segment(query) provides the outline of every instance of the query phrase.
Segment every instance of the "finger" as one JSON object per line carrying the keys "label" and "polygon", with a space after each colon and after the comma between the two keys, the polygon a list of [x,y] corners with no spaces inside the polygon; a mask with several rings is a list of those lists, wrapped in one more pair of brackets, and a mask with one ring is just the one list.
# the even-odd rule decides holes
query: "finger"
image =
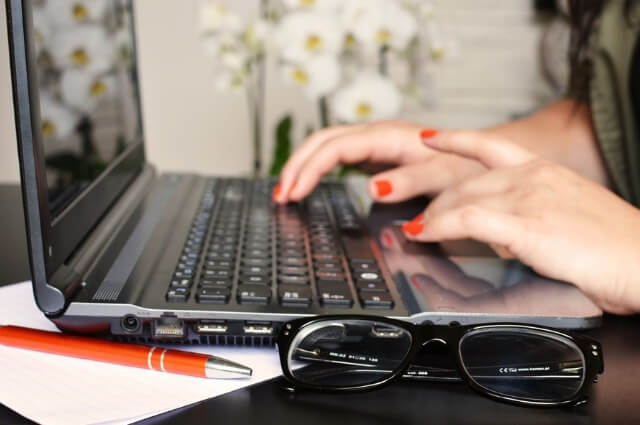
{"label": "finger", "polygon": [[451,156],[439,155],[429,159],[424,162],[402,166],[377,174],[371,178],[369,185],[369,191],[373,199],[379,202],[390,203],[403,201],[421,195],[435,195],[471,173],[480,171],[485,168],[480,165],[476,168],[454,167],[451,163]]}
{"label": "finger", "polygon": [[491,170],[485,173],[471,177],[448,187],[430,203],[427,210],[429,215],[433,215],[462,206],[476,200],[481,199],[498,194],[503,194],[511,189],[514,183],[514,174],[518,175],[513,168]]}
{"label": "finger", "polygon": [[333,137],[343,134],[360,131],[365,127],[363,123],[358,125],[346,125],[330,127],[313,133],[306,139],[300,147],[295,150],[282,169],[279,179],[280,183],[277,195],[274,191],[274,200],[280,202],[286,202],[287,195],[291,190],[300,167],[313,152],[323,143]]}
{"label": "finger", "polygon": [[337,136],[320,145],[299,168],[295,188],[289,192],[288,199],[296,201],[308,195],[318,183],[321,177],[331,171],[337,164],[354,164],[368,161],[376,163],[408,163],[428,159],[432,152],[425,150],[421,143],[417,132],[414,127],[409,131],[407,126],[399,128],[380,126],[373,129],[369,128]]}
{"label": "finger", "polygon": [[498,209],[490,209],[484,206],[472,205],[468,205],[432,216],[426,214],[418,221],[408,223],[403,226],[403,230],[408,238],[426,242],[434,242],[446,240],[454,240],[470,238],[484,243],[502,246],[510,253],[516,255],[520,251],[519,247],[527,237],[525,225],[523,219]]}
{"label": "finger", "polygon": [[512,142],[494,136],[490,136],[480,131],[443,131],[434,137],[423,138],[423,143],[430,148],[444,152],[456,154],[461,156],[479,161],[489,168],[497,168],[518,165],[536,158],[532,153]]}

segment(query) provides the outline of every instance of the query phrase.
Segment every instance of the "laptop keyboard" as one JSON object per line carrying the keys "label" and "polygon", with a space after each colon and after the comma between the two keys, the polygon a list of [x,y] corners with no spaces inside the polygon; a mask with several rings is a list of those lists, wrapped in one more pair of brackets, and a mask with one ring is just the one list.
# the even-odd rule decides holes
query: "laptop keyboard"
{"label": "laptop keyboard", "polygon": [[[352,308],[357,301],[365,309],[392,309],[393,302],[370,247],[369,238],[342,185],[337,183],[323,183],[303,202],[281,206],[272,203],[271,198],[274,182],[267,180],[226,179],[208,182],[190,231],[166,295],[167,302],[183,303],[193,300],[198,303],[227,304],[234,300],[238,303],[265,305],[275,302],[286,308],[306,308],[314,304],[327,308]],[[349,282],[356,288],[357,299],[353,298]]]}

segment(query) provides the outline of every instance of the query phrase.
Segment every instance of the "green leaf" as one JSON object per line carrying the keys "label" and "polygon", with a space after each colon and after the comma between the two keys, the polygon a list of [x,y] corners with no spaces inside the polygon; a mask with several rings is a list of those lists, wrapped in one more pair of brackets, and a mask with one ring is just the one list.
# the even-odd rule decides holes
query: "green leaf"
{"label": "green leaf", "polygon": [[292,148],[291,133],[293,125],[293,117],[289,114],[282,118],[276,126],[275,135],[275,143],[270,174],[272,176],[278,176],[286,162],[291,154]]}

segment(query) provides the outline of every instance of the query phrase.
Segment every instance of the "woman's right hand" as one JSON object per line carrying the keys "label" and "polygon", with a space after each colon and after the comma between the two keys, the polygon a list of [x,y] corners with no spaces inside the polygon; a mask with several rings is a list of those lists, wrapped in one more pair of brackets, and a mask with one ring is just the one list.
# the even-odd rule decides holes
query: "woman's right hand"
{"label": "woman's right hand", "polygon": [[421,141],[427,137],[435,137],[437,130],[427,129],[414,123],[399,121],[384,121],[374,123],[331,127],[314,133],[294,152],[285,165],[280,176],[280,182],[274,191],[273,201],[284,204],[290,201],[299,201],[311,193],[321,178],[339,164],[380,165],[395,166],[390,170],[376,174],[370,179],[369,191],[373,199],[379,202],[398,202],[420,195],[436,195],[450,185],[487,169],[479,162],[444,153],[426,147]]}

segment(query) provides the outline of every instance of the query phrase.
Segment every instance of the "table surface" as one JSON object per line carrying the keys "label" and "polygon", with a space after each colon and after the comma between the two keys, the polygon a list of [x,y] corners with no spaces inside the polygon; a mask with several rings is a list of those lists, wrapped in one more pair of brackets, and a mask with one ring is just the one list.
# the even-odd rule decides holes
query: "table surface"
{"label": "table surface", "polygon": [[[556,409],[524,408],[492,401],[477,394],[462,384],[398,382],[378,391],[348,395],[305,393],[292,394],[284,391],[280,379],[265,382],[139,422],[145,425],[173,424],[201,424],[204,418],[215,418],[218,423],[230,422],[248,424],[304,423],[310,425],[339,422],[353,424],[385,424],[394,423],[421,424],[514,424],[625,424],[640,423],[640,404],[637,393],[640,376],[640,320],[638,316],[627,317],[605,316],[602,327],[587,333],[602,342],[605,360],[605,372],[593,387],[592,399],[585,406]],[[0,247],[0,285],[29,279],[28,264],[20,193],[17,186],[0,185],[0,234],[3,242]],[[33,423],[0,404],[0,423],[21,425]]]}

